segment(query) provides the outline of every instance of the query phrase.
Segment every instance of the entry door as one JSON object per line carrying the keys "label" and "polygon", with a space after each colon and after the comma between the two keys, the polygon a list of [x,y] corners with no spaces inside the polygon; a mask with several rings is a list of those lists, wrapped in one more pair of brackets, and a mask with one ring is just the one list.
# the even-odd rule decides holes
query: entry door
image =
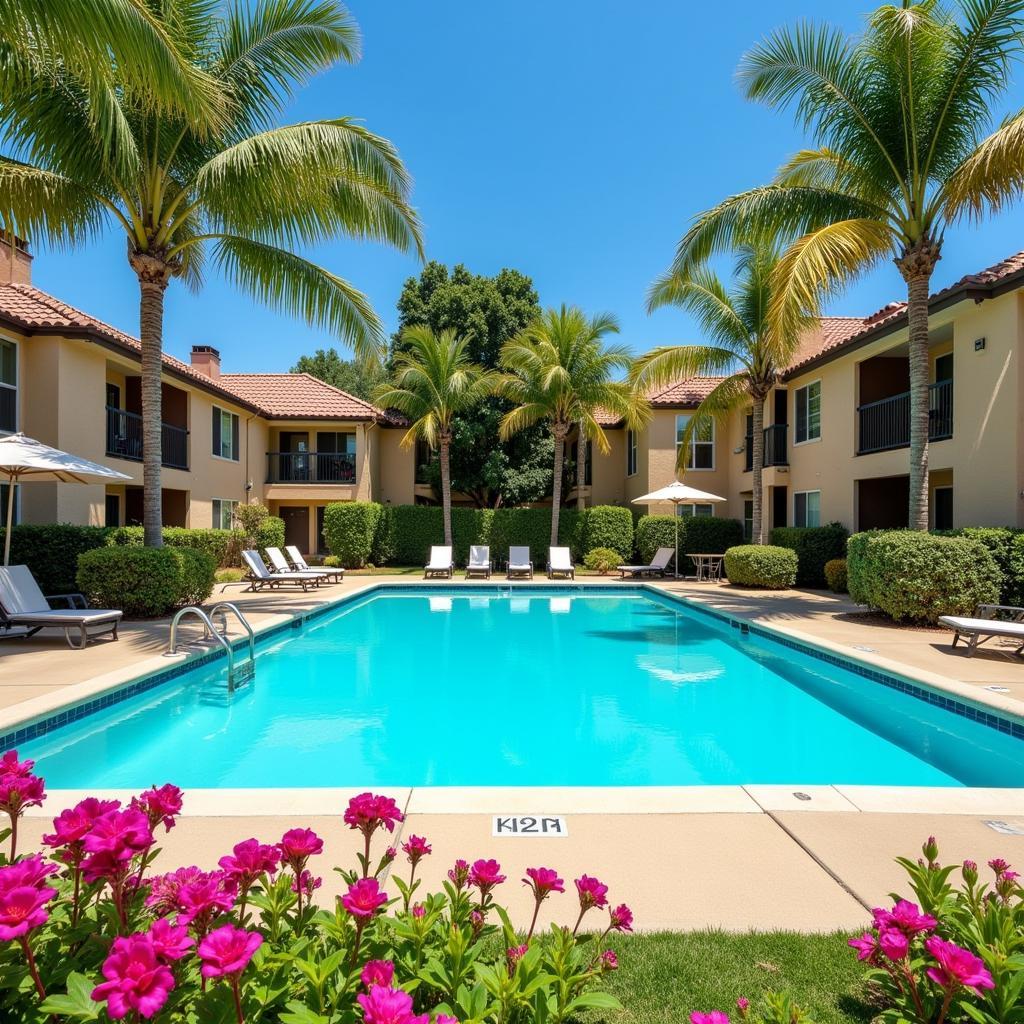
{"label": "entry door", "polygon": [[283,507],[278,511],[285,524],[285,545],[294,545],[304,554],[308,554],[309,540],[309,511],[307,507]]}
{"label": "entry door", "polygon": [[105,525],[108,527],[115,527],[120,526],[120,499],[118,495],[114,494],[109,494],[105,496]]}

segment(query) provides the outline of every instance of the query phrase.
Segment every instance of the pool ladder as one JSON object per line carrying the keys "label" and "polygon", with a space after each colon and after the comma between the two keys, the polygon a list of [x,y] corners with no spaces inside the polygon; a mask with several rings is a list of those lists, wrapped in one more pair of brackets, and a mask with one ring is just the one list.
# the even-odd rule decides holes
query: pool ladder
{"label": "pool ladder", "polygon": [[[167,655],[177,654],[177,631],[180,620],[190,615],[200,619],[204,628],[204,639],[211,636],[224,648],[228,662],[228,690],[233,691],[239,683],[255,677],[255,639],[253,629],[237,606],[233,602],[221,601],[216,603],[207,611],[198,606],[188,606],[179,610],[172,619]],[[227,615],[230,610],[248,634],[249,660],[236,666],[234,648],[227,638]],[[214,617],[220,614],[223,625],[219,631],[214,624]]]}

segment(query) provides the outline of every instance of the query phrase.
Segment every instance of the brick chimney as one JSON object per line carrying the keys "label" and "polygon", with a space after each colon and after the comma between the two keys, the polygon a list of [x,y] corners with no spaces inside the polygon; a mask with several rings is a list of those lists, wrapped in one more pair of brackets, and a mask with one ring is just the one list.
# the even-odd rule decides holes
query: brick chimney
{"label": "brick chimney", "polygon": [[218,379],[220,375],[220,352],[212,346],[206,345],[193,345],[190,358],[191,367],[198,372],[214,380]]}
{"label": "brick chimney", "polygon": [[27,243],[0,230],[0,284],[31,284],[31,271],[32,257],[28,250]]}

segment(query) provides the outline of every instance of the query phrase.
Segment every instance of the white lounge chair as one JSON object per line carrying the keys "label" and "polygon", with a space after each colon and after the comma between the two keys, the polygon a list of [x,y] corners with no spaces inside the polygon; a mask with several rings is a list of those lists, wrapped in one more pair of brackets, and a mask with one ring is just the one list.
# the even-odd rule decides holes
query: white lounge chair
{"label": "white lounge chair", "polygon": [[453,575],[454,564],[452,558],[452,546],[432,546],[430,552],[430,558],[424,570],[424,579],[436,576],[442,576],[450,579]]}
{"label": "white lounge chair", "polygon": [[[123,614],[121,610],[105,609],[90,609],[84,595],[77,593],[44,596],[28,567],[23,565],[0,567],[0,625],[7,627],[27,627],[27,632],[19,634],[24,637],[33,635],[41,629],[47,627],[63,628],[69,647],[82,650],[90,641],[109,633],[116,641],[118,626]],[[53,608],[50,602],[66,601],[68,608]],[[73,638],[76,631],[78,635],[78,642]]]}
{"label": "white lounge chair", "polygon": [[485,578],[490,579],[492,568],[489,545],[472,545],[470,548],[469,559],[466,566],[466,579],[481,575]]}
{"label": "white lounge chair", "polygon": [[967,656],[971,657],[979,646],[993,638],[1006,638],[1020,642],[1015,654],[1024,654],[1024,608],[1017,607],[986,604],[981,604],[976,606],[973,616],[941,616],[938,621],[955,631],[951,647],[956,647],[961,637],[966,640]]}
{"label": "white lounge chair", "polygon": [[285,551],[293,566],[296,571],[315,571],[332,575],[337,582],[343,581],[345,570],[343,567],[330,567],[324,566],[312,567],[308,565],[298,548],[294,545],[286,545]]}
{"label": "white lounge chair", "polygon": [[321,581],[321,577],[305,572],[284,572],[274,573],[269,570],[258,551],[249,549],[242,551],[242,557],[246,564],[248,571],[244,580],[248,585],[249,591],[258,591],[264,589],[275,589],[285,584],[300,586],[305,592],[311,587],[316,587]]}
{"label": "white lounge chair", "polygon": [[533,562],[530,558],[530,550],[528,546],[510,546],[507,567],[507,578],[511,579],[517,576],[525,576],[533,580],[534,570]]}
{"label": "white lounge chair", "polygon": [[265,550],[270,561],[272,572],[277,575],[282,573],[303,572],[325,583],[337,581],[332,578],[334,575],[332,571],[312,568],[298,569],[293,568],[279,548],[275,547],[269,547]]}
{"label": "white lounge chair", "polygon": [[550,547],[549,551],[548,566],[548,577],[552,579],[559,577],[575,579],[575,569],[572,561],[570,549],[566,547]]}
{"label": "white lounge chair", "polygon": [[668,566],[674,555],[674,548],[660,547],[649,565],[617,565],[623,579],[628,575],[633,577],[656,574],[665,577]]}

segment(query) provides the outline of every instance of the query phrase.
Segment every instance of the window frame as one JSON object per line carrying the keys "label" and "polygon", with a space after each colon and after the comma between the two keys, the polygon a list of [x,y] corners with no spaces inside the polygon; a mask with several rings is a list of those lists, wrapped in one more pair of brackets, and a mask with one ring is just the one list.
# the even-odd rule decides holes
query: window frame
{"label": "window frame", "polygon": [[[681,518],[715,518],[714,503],[708,502],[701,502],[693,503],[681,502],[676,504],[676,515]],[[711,510],[705,515],[696,513],[697,508],[705,508]],[[688,513],[683,512],[684,508],[693,510]]]}
{"label": "window frame", "polygon": [[[211,520],[213,529],[233,529],[234,511],[241,503],[239,499],[211,498]],[[230,525],[226,527],[222,525],[223,521],[223,507],[226,503],[231,508]],[[221,514],[219,521],[216,512],[216,511],[219,505]]]}
{"label": "window frame", "polygon": [[[803,528],[817,528],[821,526],[821,489],[813,489],[793,492],[793,521],[794,527]],[[807,497],[810,495],[817,495],[818,499],[818,506],[816,512],[818,522],[811,524],[807,522]],[[797,505],[797,497],[804,497],[804,521],[802,524],[798,522]]]}
{"label": "window frame", "polygon": [[[753,514],[753,498],[748,499],[743,498],[743,530],[746,543],[751,543],[753,536],[754,515]],[[750,513],[748,518],[748,508]]]}
{"label": "window frame", "polygon": [[[21,375],[22,366],[20,344],[16,339],[0,334],[0,344],[8,344],[12,347],[14,355],[14,385],[12,385],[0,380],[0,388],[14,392],[14,424],[11,430],[0,426],[0,436],[6,436],[18,432],[20,421]],[[16,498],[16,503],[20,499]]]}
{"label": "window frame", "polygon": [[[710,425],[711,436],[709,440],[698,440],[696,436],[691,439],[689,456],[683,468],[685,472],[716,472],[717,425],[715,419],[709,417],[704,421]],[[678,466],[679,450],[682,443],[680,439],[680,420],[684,421],[684,427],[693,417],[694,413],[677,413],[675,419],[675,448],[677,464]],[[710,446],[711,454],[711,466],[696,467],[696,445]]]}
{"label": "window frame", "polygon": [[[823,401],[822,378],[816,378],[797,388],[793,389],[794,402],[793,411],[793,447],[820,442],[822,438],[822,426],[821,422]],[[815,437],[808,436],[803,440],[798,439],[799,424],[798,405],[800,392],[808,392],[808,409],[806,421],[809,427],[810,418],[809,407],[809,389],[815,385],[818,387],[818,433]]]}
{"label": "window frame", "polygon": [[[240,463],[241,433],[241,426],[240,415],[214,403],[211,407],[214,415],[219,414],[220,422],[220,428],[218,432],[221,448],[221,453],[213,451],[211,435],[211,457],[223,461],[235,463]],[[224,434],[224,416],[229,417],[231,428],[232,456],[223,456]],[[234,441],[237,434],[238,439],[237,450]]]}
{"label": "window frame", "polygon": [[638,450],[637,433],[633,430],[627,428],[626,443],[626,477],[636,476],[638,470]]}

